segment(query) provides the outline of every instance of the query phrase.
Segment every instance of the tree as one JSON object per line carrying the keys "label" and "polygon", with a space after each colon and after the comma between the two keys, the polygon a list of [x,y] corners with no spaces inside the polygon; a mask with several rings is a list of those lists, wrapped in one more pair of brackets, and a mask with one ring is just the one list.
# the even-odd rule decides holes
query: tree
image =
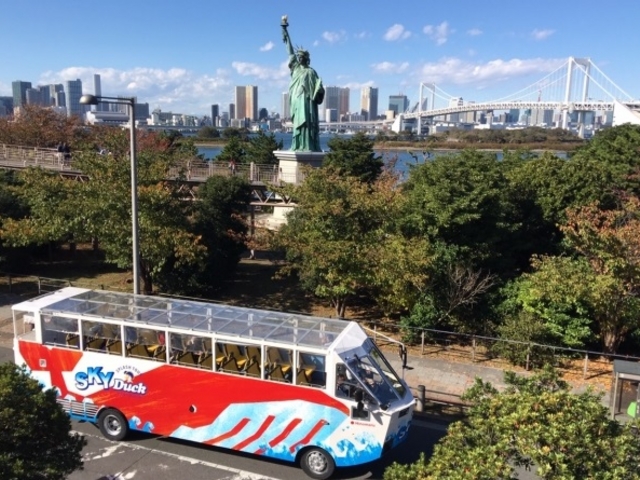
{"label": "tree", "polygon": [[196,294],[211,295],[218,289],[232,276],[239,261],[240,255],[244,252],[248,226],[245,220],[246,209],[251,197],[251,189],[249,184],[239,176],[227,177],[214,176],[209,178],[198,190],[193,215],[193,221],[190,230],[207,250],[198,264],[180,264],[172,256],[164,265],[158,283],[165,291],[191,295]]}
{"label": "tree", "polygon": [[14,118],[8,117],[0,118],[0,143],[45,148],[55,148],[61,141],[73,146],[87,133],[81,127],[80,117],[74,115],[70,117],[48,108],[30,105],[26,105],[22,107],[21,113]]}
{"label": "tree", "polygon": [[273,152],[277,150],[282,150],[283,146],[282,140],[276,141],[275,135],[272,133],[266,134],[260,129],[257,134],[251,137],[248,141],[245,147],[245,152],[246,162],[252,162],[258,164],[266,164],[273,165],[278,164],[279,161]]}
{"label": "tree", "polygon": [[450,425],[447,434],[436,446],[429,463],[422,457],[416,464],[408,466],[394,464],[385,471],[384,480],[402,480],[410,478],[417,480],[488,480],[517,478],[517,468],[534,469],[539,477],[546,480],[585,479],[620,480],[638,480],[640,446],[632,424],[623,425],[609,418],[608,409],[601,404],[601,396],[588,391],[580,394],[571,393],[567,384],[550,368],[530,377],[520,377],[511,372],[505,374],[506,390],[500,393],[490,384],[477,379],[475,385],[464,394],[463,399],[471,405],[467,418]]}
{"label": "tree", "polygon": [[[128,140],[126,132],[110,129],[100,141],[109,147],[110,155],[100,155],[94,150],[77,151],[74,155],[75,164],[90,180],[83,182],[74,182],[34,169],[24,173],[25,185],[21,192],[31,208],[31,216],[16,221],[10,220],[4,222],[0,237],[14,245],[23,245],[48,241],[87,240],[97,237],[108,261],[122,268],[130,268],[132,264],[130,165],[128,155]],[[168,259],[173,259],[174,264],[198,264],[206,250],[198,236],[190,232],[189,210],[192,202],[184,202],[180,179],[169,180],[169,169],[180,156],[180,151],[175,151],[154,135],[143,135],[137,153],[138,177],[137,188],[139,231],[139,269],[145,294],[152,292],[154,279],[158,277]]]}
{"label": "tree", "polygon": [[350,299],[366,289],[374,293],[385,310],[399,305],[407,307],[411,297],[417,295],[425,280],[425,270],[430,258],[426,239],[418,237],[402,237],[395,224],[402,200],[399,190],[392,179],[381,178],[371,185],[361,182],[358,178],[344,175],[338,170],[328,167],[314,170],[307,176],[304,183],[291,194],[297,205],[288,217],[288,221],[278,233],[275,243],[286,251],[288,263],[282,269],[283,274],[296,272],[304,288],[321,298],[330,299],[338,317],[343,318]]}
{"label": "tree", "polygon": [[218,129],[214,127],[210,126],[205,126],[199,129],[197,136],[198,138],[207,139],[213,139],[220,138],[221,135]]}
{"label": "tree", "polygon": [[56,401],[56,392],[52,389],[43,391],[38,381],[30,377],[24,368],[8,363],[0,364],[0,477],[7,480],[62,480],[83,465],[81,452],[86,443],[84,437],[76,433],[71,433],[71,422],[67,415]]}
{"label": "tree", "polygon": [[376,155],[373,149],[374,141],[361,132],[359,132],[350,138],[344,138],[337,136],[332,137],[328,142],[330,150],[324,158],[322,166],[331,167],[337,170],[342,174],[352,176],[359,178],[362,182],[371,183],[379,177],[382,171],[384,164],[380,156]]}
{"label": "tree", "polygon": [[215,161],[221,163],[228,163],[233,160],[236,164],[245,163],[246,159],[245,147],[246,143],[236,136],[231,136],[228,141],[220,153],[216,156]]}

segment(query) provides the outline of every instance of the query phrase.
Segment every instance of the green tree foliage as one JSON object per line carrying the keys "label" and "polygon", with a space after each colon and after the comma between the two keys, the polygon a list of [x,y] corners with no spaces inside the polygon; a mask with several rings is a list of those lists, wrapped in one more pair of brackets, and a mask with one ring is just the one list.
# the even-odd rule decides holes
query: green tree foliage
{"label": "green tree foliage", "polygon": [[244,250],[248,227],[245,219],[247,206],[251,197],[251,186],[240,177],[214,177],[209,178],[199,189],[197,201],[194,207],[191,230],[202,245],[206,247],[206,251],[198,265],[189,264],[179,265],[176,258],[170,258],[163,267],[158,284],[164,291],[193,295],[197,293],[203,295],[212,295],[232,276],[237,266],[240,256]]}
{"label": "green tree foliage", "polygon": [[[88,177],[89,181],[73,182],[33,169],[24,174],[25,185],[22,192],[31,209],[30,217],[4,223],[0,235],[5,241],[17,245],[55,240],[61,241],[72,238],[76,241],[98,238],[108,261],[122,268],[130,268],[132,263],[131,198],[130,166],[127,133],[114,129],[104,131],[101,140],[111,155],[100,155],[93,150],[74,152],[74,164]],[[152,292],[154,279],[159,275],[168,259],[174,259],[174,264],[196,264],[201,260],[205,250],[198,237],[190,232],[189,215],[190,202],[184,202],[180,181],[168,181],[170,168],[177,154],[163,141],[157,141],[157,136],[142,134],[137,153],[138,186],[137,190],[139,226],[140,268],[144,292]]]}
{"label": "green tree foliage", "polygon": [[361,132],[360,132],[349,138],[334,136],[328,142],[328,146],[330,150],[326,155],[323,161],[323,166],[334,168],[342,174],[357,177],[363,182],[370,183],[376,180],[381,174],[384,164],[380,156],[376,155],[373,149],[374,141]]}
{"label": "green tree foliage", "polygon": [[258,164],[278,164],[279,161],[273,152],[276,150],[282,150],[283,146],[282,140],[277,141],[273,133],[265,134],[261,129],[255,135],[251,136],[245,146],[245,162],[252,162]]}
{"label": "green tree foliage", "polygon": [[220,132],[217,128],[210,126],[205,126],[201,128],[200,129],[197,134],[197,137],[201,139],[216,139],[221,137],[221,133]]}
{"label": "green tree foliage", "polygon": [[279,231],[276,241],[286,252],[289,262],[283,269],[284,273],[296,273],[306,289],[321,298],[330,299],[338,317],[344,317],[348,302],[365,289],[373,293],[385,310],[409,306],[411,297],[418,295],[426,280],[426,268],[430,260],[429,247],[425,238],[406,238],[397,231],[395,222],[400,211],[401,197],[393,179],[382,177],[370,186],[351,176],[346,176],[331,168],[321,168],[311,172],[293,194],[298,206],[288,215],[288,222]]}
{"label": "green tree foliage", "polygon": [[385,471],[384,480],[467,480],[516,479],[518,468],[534,469],[539,478],[546,480],[587,479],[610,480],[638,480],[640,446],[631,424],[623,425],[609,418],[608,409],[602,405],[600,396],[588,391],[581,394],[571,393],[566,383],[550,368],[530,377],[520,377],[511,372],[505,374],[507,389],[500,393],[490,384],[476,378],[476,384],[466,392],[463,398],[472,405],[466,419],[450,425],[446,436],[436,446],[428,464],[422,456],[416,464],[407,466],[394,464]]}
{"label": "green tree foliage", "polygon": [[215,157],[215,161],[221,163],[228,163],[233,160],[237,164],[245,163],[247,161],[245,149],[247,144],[237,136],[231,136],[220,153]]}
{"label": "green tree foliage", "polygon": [[7,480],[64,480],[70,474],[83,466],[81,451],[86,444],[84,437],[71,432],[71,423],[69,418],[56,401],[56,392],[52,389],[43,391],[39,383],[28,375],[24,369],[11,363],[0,364],[0,478]]}

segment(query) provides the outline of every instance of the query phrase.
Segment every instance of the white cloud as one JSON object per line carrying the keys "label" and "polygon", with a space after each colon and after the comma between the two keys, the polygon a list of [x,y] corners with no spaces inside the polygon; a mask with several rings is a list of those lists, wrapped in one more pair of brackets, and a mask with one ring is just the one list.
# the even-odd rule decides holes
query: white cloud
{"label": "white cloud", "polygon": [[468,85],[475,84],[478,88],[482,88],[493,82],[509,80],[513,78],[535,74],[545,74],[553,71],[566,62],[566,59],[544,59],[540,58],[528,59],[516,59],[506,60],[498,59],[482,63],[475,63],[455,58],[445,58],[435,63],[425,63],[417,70],[416,75],[419,81],[440,84]]}
{"label": "white cloud", "polygon": [[200,114],[209,110],[211,104],[230,98],[230,93],[233,83],[227,71],[219,69],[212,75],[198,75],[186,69],[174,68],[166,70],[140,67],[125,71],[111,68],[79,67],[72,67],[57,71],[47,71],[40,76],[38,84],[62,83],[71,79],[81,79],[84,92],[93,93],[93,74],[100,74],[102,93],[106,96],[136,96],[140,102],[149,104],[151,109],[160,108],[186,114]]}
{"label": "white cloud", "polygon": [[411,36],[411,32],[405,29],[403,25],[399,24],[395,24],[388,28],[388,29],[383,36],[384,40],[391,41],[403,40]]}
{"label": "white cloud", "polygon": [[269,51],[273,49],[274,45],[274,44],[271,40],[264,45],[259,48],[260,51]]}
{"label": "white cloud", "polygon": [[483,31],[477,28],[473,28],[467,31],[468,36],[469,35],[472,36],[478,36],[483,34]]}
{"label": "white cloud", "polygon": [[392,74],[401,73],[405,72],[409,66],[409,62],[396,63],[390,62],[383,62],[377,63],[371,65],[372,69],[378,73],[388,73]]}
{"label": "white cloud", "polygon": [[326,41],[331,44],[336,43],[342,40],[346,37],[346,33],[345,31],[333,32],[330,31],[326,31],[322,33],[322,38]]}
{"label": "white cloud", "polygon": [[437,45],[441,45],[446,43],[449,35],[453,33],[453,30],[450,29],[448,22],[445,21],[440,24],[435,26],[433,25],[427,25],[423,28],[423,32],[430,38],[435,41]]}
{"label": "white cloud", "polygon": [[277,70],[271,67],[266,67],[250,62],[233,61],[232,66],[239,75],[246,76],[252,76],[262,80],[277,80],[289,75],[289,71],[287,66],[287,62],[283,62]]}
{"label": "white cloud", "polygon": [[546,29],[544,30],[534,29],[531,33],[532,38],[535,40],[543,40],[549,37],[555,33],[555,30]]}
{"label": "white cloud", "polygon": [[364,31],[354,34],[354,38],[359,39],[364,39],[370,37],[370,33],[366,31]]}

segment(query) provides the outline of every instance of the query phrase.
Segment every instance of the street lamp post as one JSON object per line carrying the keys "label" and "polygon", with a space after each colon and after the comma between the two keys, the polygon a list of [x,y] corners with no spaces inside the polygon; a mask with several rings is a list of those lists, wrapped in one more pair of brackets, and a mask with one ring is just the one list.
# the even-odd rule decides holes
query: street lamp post
{"label": "street lamp post", "polygon": [[136,143],[135,118],[135,97],[112,97],[88,95],[83,95],[80,99],[80,104],[95,105],[102,103],[108,103],[128,105],[129,109],[130,125],[130,153],[131,173],[132,233],[133,255],[133,284],[134,294],[140,294],[139,271],[139,244],[138,235],[139,231],[138,222],[137,185]]}

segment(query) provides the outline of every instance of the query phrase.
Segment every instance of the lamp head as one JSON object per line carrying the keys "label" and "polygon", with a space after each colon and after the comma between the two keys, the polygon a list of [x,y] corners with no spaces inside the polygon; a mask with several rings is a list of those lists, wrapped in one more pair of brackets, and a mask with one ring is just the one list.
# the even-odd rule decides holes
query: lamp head
{"label": "lamp head", "polygon": [[99,104],[97,96],[92,95],[89,94],[81,96],[81,97],[79,101],[80,104],[95,105]]}

